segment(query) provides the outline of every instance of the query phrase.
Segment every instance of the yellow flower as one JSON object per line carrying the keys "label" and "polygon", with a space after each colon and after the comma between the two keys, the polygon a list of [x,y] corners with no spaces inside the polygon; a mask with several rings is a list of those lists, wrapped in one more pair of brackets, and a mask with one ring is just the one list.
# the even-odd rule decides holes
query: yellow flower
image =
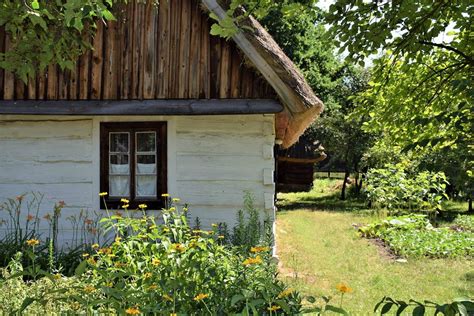
{"label": "yellow flower", "polygon": [[273,306],[266,308],[270,311],[277,311],[277,310],[281,309],[281,307],[277,305],[271,305]]}
{"label": "yellow flower", "polygon": [[106,285],[106,287],[112,288],[113,287],[113,283],[112,282],[108,282],[104,285]]}
{"label": "yellow flower", "polygon": [[260,256],[258,256],[254,258],[246,258],[248,259],[244,260],[243,265],[247,266],[255,264],[259,264],[263,262]]}
{"label": "yellow flower", "polygon": [[169,211],[176,211],[176,208],[175,207],[171,207],[170,209],[169,207]]}
{"label": "yellow flower", "polygon": [[115,241],[116,244],[120,244],[120,241],[123,239],[121,237],[117,237],[116,236]]}
{"label": "yellow flower", "polygon": [[147,208],[147,205],[145,204],[140,204],[138,207],[143,210]]}
{"label": "yellow flower", "polygon": [[125,312],[126,314],[131,315],[138,315],[140,314],[140,310],[136,307],[131,307],[125,310]]}
{"label": "yellow flower", "polygon": [[150,285],[148,288],[150,290],[154,290],[158,288],[159,287],[155,284]]}
{"label": "yellow flower", "polygon": [[158,266],[161,262],[159,259],[155,258],[153,258],[152,261],[152,265],[154,266]]}
{"label": "yellow flower", "polygon": [[91,293],[95,291],[96,290],[93,286],[89,285],[88,285],[84,287],[84,291],[87,293]]}
{"label": "yellow flower", "polygon": [[186,208],[185,206],[183,209],[183,212],[187,212],[188,210],[187,206]]}
{"label": "yellow flower", "polygon": [[172,201],[176,203],[180,202],[180,199],[178,198],[173,198]]}
{"label": "yellow flower", "polygon": [[120,201],[125,204],[128,204],[129,202],[129,200],[124,198],[123,197]]}
{"label": "yellow flower", "polygon": [[209,297],[209,295],[207,294],[201,293],[199,294],[195,297],[194,298],[195,301],[200,301],[204,299]]}
{"label": "yellow flower", "polygon": [[94,265],[98,262],[93,258],[91,257],[92,258],[88,258],[87,261],[89,264]]}
{"label": "yellow flower", "polygon": [[85,257],[84,258],[91,256],[87,253],[85,253],[81,255],[83,256],[81,257]]}
{"label": "yellow flower", "polygon": [[31,240],[27,240],[26,242],[28,246],[35,246],[39,244],[41,242],[37,239],[29,239]]}
{"label": "yellow flower", "polygon": [[53,278],[56,280],[62,279],[60,278],[62,277],[61,274],[57,273],[58,274],[53,275]]}
{"label": "yellow flower", "polygon": [[110,254],[112,253],[112,249],[107,247],[103,248],[102,248],[98,250],[98,253],[103,254]]}
{"label": "yellow flower", "polygon": [[148,272],[144,274],[144,279],[148,279],[152,277],[152,273],[150,272]]}
{"label": "yellow flower", "polygon": [[168,301],[173,301],[173,298],[170,296],[166,294],[163,295],[163,299],[164,299]]}
{"label": "yellow flower", "polygon": [[281,292],[278,296],[279,299],[284,298],[290,295],[294,292],[294,289],[290,288],[287,289]]}
{"label": "yellow flower", "polygon": [[175,313],[171,313],[170,316],[177,316],[177,314]]}
{"label": "yellow flower", "polygon": [[117,262],[113,265],[117,268],[122,268],[127,266],[127,264],[122,262]]}
{"label": "yellow flower", "polygon": [[339,292],[344,293],[350,293],[354,290],[353,289],[349,287],[349,286],[344,283],[340,283],[336,285],[336,288]]}
{"label": "yellow flower", "polygon": [[221,235],[220,236],[219,234],[218,239],[225,239],[225,236]]}
{"label": "yellow flower", "polygon": [[93,250],[94,249],[98,249],[100,247],[99,244],[96,243],[91,246]]}
{"label": "yellow flower", "polygon": [[264,252],[268,251],[271,249],[268,247],[252,247],[250,251],[253,253]]}
{"label": "yellow flower", "polygon": [[213,222],[212,227],[217,228],[218,226],[219,225],[214,223]]}
{"label": "yellow flower", "polygon": [[108,193],[106,192],[102,192],[98,194],[100,195],[98,196],[103,197],[108,195]]}
{"label": "yellow flower", "polygon": [[169,232],[169,228],[165,227],[163,228],[163,232]]}
{"label": "yellow flower", "polygon": [[122,207],[122,208],[127,209],[129,208],[129,204],[124,204]]}
{"label": "yellow flower", "polygon": [[160,196],[164,197],[170,197],[170,194],[166,193],[165,193]]}
{"label": "yellow flower", "polygon": [[181,253],[185,251],[186,249],[184,245],[179,243],[176,243],[172,245],[172,249],[173,249]]}

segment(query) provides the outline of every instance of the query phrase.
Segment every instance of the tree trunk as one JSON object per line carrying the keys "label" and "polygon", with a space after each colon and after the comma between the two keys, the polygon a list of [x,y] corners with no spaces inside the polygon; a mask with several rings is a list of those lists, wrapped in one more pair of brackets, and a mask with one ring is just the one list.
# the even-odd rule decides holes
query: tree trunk
{"label": "tree trunk", "polygon": [[472,198],[469,198],[468,201],[468,213],[470,214],[474,214],[474,212],[472,206]]}
{"label": "tree trunk", "polygon": [[360,180],[357,184],[356,182],[356,190],[357,194],[360,194],[362,188],[363,182],[363,178],[361,175]]}
{"label": "tree trunk", "polygon": [[347,179],[348,178],[350,174],[346,169],[343,181],[343,184],[341,194],[341,200],[345,200],[346,196],[346,195]]}

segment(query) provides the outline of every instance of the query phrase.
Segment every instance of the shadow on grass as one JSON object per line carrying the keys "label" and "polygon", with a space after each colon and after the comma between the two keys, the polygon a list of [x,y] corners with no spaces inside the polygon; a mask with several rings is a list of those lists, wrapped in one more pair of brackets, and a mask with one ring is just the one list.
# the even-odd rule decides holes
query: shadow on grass
{"label": "shadow on grass", "polygon": [[[350,212],[357,213],[378,213],[377,209],[369,208],[366,201],[361,198],[349,197],[345,200],[341,200],[339,191],[331,194],[326,193],[300,192],[301,193],[283,194],[279,195],[277,201],[277,206],[280,211],[289,211],[303,209],[314,211]],[[437,226],[453,222],[456,217],[466,213],[461,208],[459,203],[455,203],[447,204],[443,211],[439,211],[435,219],[433,219],[433,223]],[[397,216],[406,215],[412,213],[416,213],[430,215],[426,212],[400,209],[401,210],[385,211],[389,216]]]}
{"label": "shadow on grass", "polygon": [[368,210],[367,204],[364,200],[349,198],[346,200],[341,200],[339,193],[333,193],[335,194],[318,196],[310,195],[305,195],[294,197],[296,198],[279,197],[277,201],[277,206],[280,210],[288,211],[305,208],[304,209],[324,211],[351,212],[357,212],[365,210]]}

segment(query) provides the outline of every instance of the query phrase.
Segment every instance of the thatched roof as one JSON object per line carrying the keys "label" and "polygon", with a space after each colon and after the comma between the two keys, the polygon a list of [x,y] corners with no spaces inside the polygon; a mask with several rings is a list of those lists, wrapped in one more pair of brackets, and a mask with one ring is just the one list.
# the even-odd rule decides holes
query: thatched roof
{"label": "thatched roof", "polygon": [[[291,146],[323,110],[323,103],[315,94],[293,62],[289,59],[283,51],[271,36],[262,26],[257,20],[250,16],[240,23],[245,26],[244,31],[239,31],[232,37],[235,42],[256,69],[261,73],[276,92],[285,109],[284,112],[277,115],[277,136],[281,141],[284,148]],[[205,7],[222,20],[225,16],[225,11],[216,0],[201,0]]]}

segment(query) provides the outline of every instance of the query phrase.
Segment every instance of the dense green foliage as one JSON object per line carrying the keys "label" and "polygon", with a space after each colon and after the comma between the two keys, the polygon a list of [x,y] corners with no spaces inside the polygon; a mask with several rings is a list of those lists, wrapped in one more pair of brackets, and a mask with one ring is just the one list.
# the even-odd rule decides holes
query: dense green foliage
{"label": "dense green foliage", "polygon": [[[393,56],[399,57],[403,55],[408,56],[408,61],[414,60],[421,63],[421,56],[429,55],[438,48],[455,53],[459,61],[467,65],[473,66],[473,44],[471,39],[470,28],[472,24],[472,15],[473,5],[471,1],[467,0],[433,2],[429,0],[420,0],[405,2],[379,1],[375,2],[344,0],[337,0],[331,6],[326,20],[332,25],[332,31],[338,38],[342,49],[348,49],[349,57],[355,60],[361,60],[372,54],[377,54],[381,50],[390,51]],[[454,37],[452,41],[440,43],[439,38],[449,34]]]}
{"label": "dense green foliage", "polygon": [[26,82],[28,76],[34,76],[38,70],[42,70],[50,64],[57,64],[62,68],[72,69],[78,57],[91,47],[88,36],[95,33],[95,21],[99,20],[104,22],[116,19],[110,11],[112,5],[121,1],[109,0],[79,0],[57,1],[44,1],[32,0],[24,1],[16,0],[14,1],[3,1],[0,5],[0,27],[4,27],[10,36],[10,50],[5,53],[0,53],[0,67],[15,73],[20,78]]}
{"label": "dense green foliage", "polygon": [[[472,171],[474,158],[472,146],[474,125],[472,100],[474,95],[472,76],[474,65],[472,33],[472,14],[474,7],[470,0],[432,2],[424,0],[404,2],[382,1],[373,2],[361,1],[337,0],[331,7],[326,19],[331,27],[331,32],[340,44],[341,51],[346,51],[348,60],[362,62],[371,55],[373,61],[372,78],[369,88],[357,98],[358,110],[355,115],[369,118],[363,127],[367,131],[382,134],[382,141],[397,154],[413,151],[418,159],[426,161],[426,157],[443,157],[434,165],[420,164],[420,170],[444,171],[455,186],[455,190],[472,199],[474,183]],[[444,156],[449,156],[449,161],[445,160]]]}
{"label": "dense green foliage", "polygon": [[418,215],[412,214],[398,217],[390,217],[386,219],[360,228],[359,231],[363,236],[370,238],[379,238],[383,241],[398,255],[406,257],[428,257],[439,258],[474,257],[474,236],[472,232],[460,232],[447,228],[434,228],[428,220],[425,215]]}
{"label": "dense green foliage", "polygon": [[470,215],[460,215],[454,220],[453,224],[453,228],[458,229],[465,231],[473,232],[474,234],[474,216]]}
{"label": "dense green foliage", "polygon": [[[362,117],[347,117],[354,111],[355,105],[351,98],[366,89],[369,78],[367,72],[344,62],[338,59],[335,53],[336,47],[333,40],[328,37],[323,22],[323,12],[315,6],[310,6],[308,2],[306,9],[301,9],[297,15],[285,14],[284,6],[289,2],[275,3],[272,8],[268,9],[261,21],[285,52],[301,70],[309,84],[325,104],[325,110],[320,119],[315,122],[302,137],[322,144],[329,157],[325,163],[327,168],[341,168],[348,172],[360,171],[361,166],[360,161],[364,153],[373,141],[373,135],[362,130],[362,125],[366,119]],[[299,7],[304,3],[298,2]]]}
{"label": "dense green foliage", "polygon": [[[0,310],[8,313],[23,310],[30,313],[57,313],[61,311],[69,311],[93,313],[130,313],[134,311],[142,313],[179,314],[200,313],[221,314],[238,313],[275,314],[283,311],[288,314],[297,313],[301,308],[299,295],[276,279],[276,266],[271,260],[270,247],[254,247],[245,252],[238,248],[224,246],[216,227],[212,231],[194,230],[187,225],[186,210],[179,212],[173,207],[163,211],[163,224],[159,224],[157,219],[139,211],[127,211],[125,215],[113,215],[101,221],[107,230],[115,236],[114,242],[107,246],[92,245],[91,253],[84,254],[85,260],[76,268],[74,277],[65,277],[59,273],[51,274],[35,267],[37,240],[28,241],[30,248],[27,252],[34,262],[24,269],[16,259],[4,273],[8,278],[1,281],[0,287],[3,294],[5,289],[17,287],[8,297],[0,295]],[[22,276],[38,281],[22,282]]]}
{"label": "dense green foliage", "polygon": [[389,297],[385,297],[374,307],[374,312],[378,312],[380,311],[381,315],[387,314],[396,310],[396,315],[401,315],[405,312],[411,311],[413,315],[425,315],[428,310],[434,310],[434,315],[438,315],[453,316],[458,315],[467,316],[474,312],[474,301],[469,298],[458,298],[449,303],[441,304],[430,301],[425,301],[422,303],[417,301],[411,300],[407,302],[402,300],[395,300]]}
{"label": "dense green foliage", "polygon": [[381,207],[385,207],[389,209],[408,209],[412,211],[432,211],[441,210],[441,202],[448,197],[445,192],[447,183],[445,175],[441,172],[435,173],[426,171],[414,173],[407,172],[402,163],[394,165],[388,164],[382,169],[370,169],[367,174],[367,184],[364,191],[365,191],[368,201],[372,202],[373,206]]}

